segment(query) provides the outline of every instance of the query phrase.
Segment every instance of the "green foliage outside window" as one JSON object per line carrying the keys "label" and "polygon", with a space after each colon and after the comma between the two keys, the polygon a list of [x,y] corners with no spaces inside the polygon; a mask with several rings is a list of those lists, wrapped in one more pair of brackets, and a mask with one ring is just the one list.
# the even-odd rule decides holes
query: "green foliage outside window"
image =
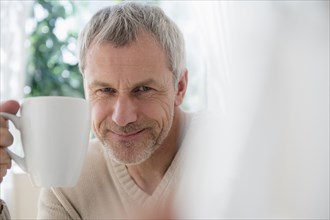
{"label": "green foliage outside window", "polygon": [[[71,46],[77,44],[77,32],[73,31],[66,33],[66,39],[58,39],[55,28],[60,29],[61,22],[71,16],[74,16],[76,12],[76,6],[74,1],[65,1],[65,5],[63,5],[63,1],[54,1],[38,0],[33,3],[33,9],[37,8],[43,11],[44,18],[38,20],[34,9],[32,13],[32,17],[36,24],[29,38],[27,70],[27,80],[25,90],[25,96],[71,96],[82,97],[84,96],[83,89],[82,77],[79,71],[78,64],[75,53],[75,47]],[[65,57],[71,57],[71,61],[68,62]]]}

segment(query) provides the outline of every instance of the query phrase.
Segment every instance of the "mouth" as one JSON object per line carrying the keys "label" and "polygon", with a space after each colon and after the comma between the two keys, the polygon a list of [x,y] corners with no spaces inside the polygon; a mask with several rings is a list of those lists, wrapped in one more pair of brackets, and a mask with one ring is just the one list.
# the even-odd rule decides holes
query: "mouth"
{"label": "mouth", "polygon": [[128,140],[137,138],[139,136],[144,133],[147,129],[140,129],[142,130],[134,131],[129,133],[115,132],[116,131],[109,130],[113,136],[113,138],[120,140]]}

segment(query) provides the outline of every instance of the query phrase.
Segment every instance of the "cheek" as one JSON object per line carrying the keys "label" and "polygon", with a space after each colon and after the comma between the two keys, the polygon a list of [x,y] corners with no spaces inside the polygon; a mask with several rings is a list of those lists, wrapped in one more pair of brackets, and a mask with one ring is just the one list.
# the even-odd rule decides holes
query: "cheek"
{"label": "cheek", "polygon": [[105,121],[110,115],[110,111],[107,107],[108,105],[100,101],[96,102],[91,102],[92,104],[92,117],[93,127],[95,131],[99,130],[100,127],[103,121]]}
{"label": "cheek", "polygon": [[139,111],[145,115],[149,118],[150,118],[157,121],[164,120],[164,121],[169,120],[169,119],[172,115],[174,110],[174,98],[172,99],[167,98],[165,99],[161,99],[149,100],[149,101],[139,105]]}

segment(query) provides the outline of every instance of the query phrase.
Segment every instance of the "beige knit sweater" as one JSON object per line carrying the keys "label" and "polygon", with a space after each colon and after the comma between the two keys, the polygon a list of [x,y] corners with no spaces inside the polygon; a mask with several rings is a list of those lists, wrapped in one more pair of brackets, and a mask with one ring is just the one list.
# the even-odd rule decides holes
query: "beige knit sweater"
{"label": "beige knit sweater", "polygon": [[171,190],[175,189],[179,176],[178,162],[181,152],[179,151],[173,161],[162,180],[152,195],[147,194],[139,188],[131,178],[125,166],[112,161],[98,140],[94,140],[90,143],[82,174],[76,186],[72,188],[60,188],[42,189],[40,196],[38,208],[38,219],[92,219],[133,218],[135,211],[142,211],[148,207],[156,211],[159,207],[152,206],[161,206],[163,201],[171,196]]}

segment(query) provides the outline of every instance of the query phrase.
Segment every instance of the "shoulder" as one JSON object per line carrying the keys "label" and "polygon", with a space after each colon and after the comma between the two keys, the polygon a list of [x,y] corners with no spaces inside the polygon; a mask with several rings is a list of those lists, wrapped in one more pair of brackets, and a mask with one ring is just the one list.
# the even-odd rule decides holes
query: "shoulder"
{"label": "shoulder", "polygon": [[98,159],[98,162],[100,159],[104,159],[104,148],[100,141],[97,139],[94,139],[90,140],[86,157],[85,162],[85,166],[89,164],[89,163],[93,161],[93,160],[90,159]]}
{"label": "shoulder", "polygon": [[98,139],[94,139],[90,141],[88,149],[83,168],[82,167],[81,175],[78,182],[76,186],[76,188],[85,188],[90,186],[92,187],[93,186],[103,179],[102,174],[107,173],[109,173],[108,164],[110,164],[108,160],[109,160],[105,153],[104,147]]}

